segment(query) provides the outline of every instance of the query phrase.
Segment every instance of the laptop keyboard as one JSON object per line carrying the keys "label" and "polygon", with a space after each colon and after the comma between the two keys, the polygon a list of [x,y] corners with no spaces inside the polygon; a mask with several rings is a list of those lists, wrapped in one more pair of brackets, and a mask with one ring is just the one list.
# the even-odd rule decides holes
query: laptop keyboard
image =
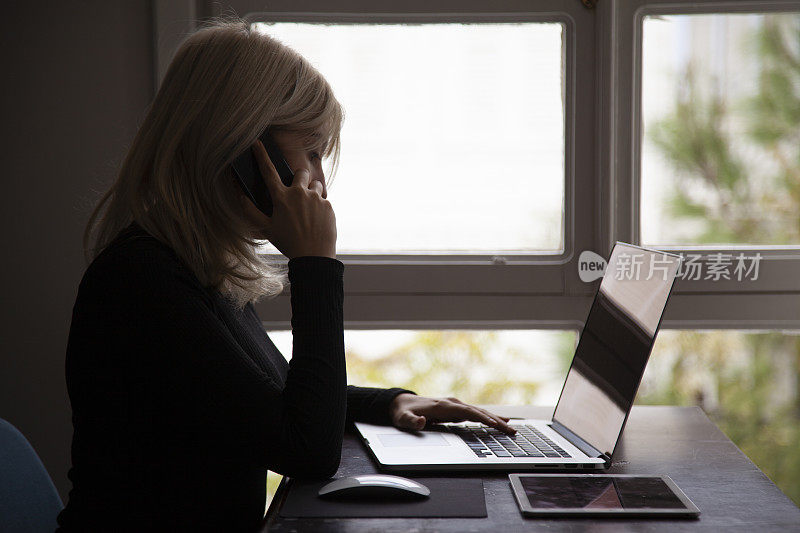
{"label": "laptop keyboard", "polygon": [[571,457],[568,453],[537,429],[529,425],[514,425],[513,428],[517,430],[516,435],[510,436],[496,429],[484,426],[451,426],[452,431],[464,440],[467,444],[478,457],[544,457],[548,458]]}

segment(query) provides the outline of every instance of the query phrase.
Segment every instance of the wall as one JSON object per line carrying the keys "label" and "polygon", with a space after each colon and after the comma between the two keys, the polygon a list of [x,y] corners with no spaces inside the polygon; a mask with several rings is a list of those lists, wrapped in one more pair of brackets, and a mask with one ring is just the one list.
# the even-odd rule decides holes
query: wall
{"label": "wall", "polygon": [[81,233],[98,193],[109,186],[153,95],[152,4],[148,1],[94,1],[78,2],[5,2],[0,17],[0,165],[0,212],[4,251],[0,265],[4,284],[0,328],[0,415],[18,427],[34,445],[65,501],[71,485],[67,478],[72,430],[64,376],[64,357],[74,297],[85,265],[81,250]]}

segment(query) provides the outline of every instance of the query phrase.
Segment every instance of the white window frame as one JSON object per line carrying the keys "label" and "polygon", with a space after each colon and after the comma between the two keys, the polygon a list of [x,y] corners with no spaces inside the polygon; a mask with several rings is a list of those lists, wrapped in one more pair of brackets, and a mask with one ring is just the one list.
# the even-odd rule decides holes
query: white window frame
{"label": "white window frame", "polygon": [[[601,0],[593,10],[578,0],[531,0],[524,2],[500,0],[494,2],[411,0],[402,3],[375,0],[369,4],[369,11],[352,9],[352,2],[276,0],[266,4],[253,0],[231,0],[211,3],[204,0],[155,0],[154,5],[154,63],[158,83],[182,37],[195,28],[195,20],[232,11],[254,22],[441,22],[445,21],[484,22],[518,21],[561,22],[565,27],[565,131],[564,250],[558,253],[439,255],[339,255],[345,266],[345,326],[352,329],[581,329],[597,283],[583,284],[577,276],[577,258],[584,249],[608,256],[615,240],[639,243],[639,167],[641,27],[644,16],[657,13],[754,12],[798,10],[797,1],[741,2],[696,1],[663,3],[646,0]],[[702,248],[703,254],[744,249],[763,255],[759,282],[738,283],[678,281],[661,327],[671,328],[800,329],[800,247],[732,247],[721,249]],[[286,295],[256,306],[267,330],[289,328],[290,311]],[[673,248],[675,252],[698,253],[698,248]]]}

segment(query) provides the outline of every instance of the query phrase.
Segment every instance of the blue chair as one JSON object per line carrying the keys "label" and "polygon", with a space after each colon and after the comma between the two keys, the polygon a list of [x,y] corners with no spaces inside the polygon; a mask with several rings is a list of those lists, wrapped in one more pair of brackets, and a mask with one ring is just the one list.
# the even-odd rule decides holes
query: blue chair
{"label": "blue chair", "polygon": [[7,533],[27,533],[52,532],[57,528],[56,517],[63,508],[63,504],[47,471],[35,451],[23,435],[13,425],[0,418],[0,531]]}

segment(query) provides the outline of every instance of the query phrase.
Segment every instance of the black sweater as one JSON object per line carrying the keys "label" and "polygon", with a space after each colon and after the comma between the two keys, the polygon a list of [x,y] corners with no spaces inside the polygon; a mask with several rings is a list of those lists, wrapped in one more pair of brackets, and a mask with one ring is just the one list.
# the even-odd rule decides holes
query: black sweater
{"label": "black sweater", "polygon": [[389,425],[389,403],[403,389],[377,389],[346,386],[342,309],[342,262],[324,257],[302,257],[289,261],[292,312],[293,356],[289,364],[269,339],[251,303],[239,310],[217,291],[204,288],[173,251],[133,223],[95,259],[84,274],[73,311],[66,358],[66,378],[73,414],[72,467],[68,475],[73,484],[68,504],[57,519],[63,531],[164,530],[202,529],[231,531],[255,529],[263,518],[267,469],[292,477],[330,477],[337,471],[346,419]]}

